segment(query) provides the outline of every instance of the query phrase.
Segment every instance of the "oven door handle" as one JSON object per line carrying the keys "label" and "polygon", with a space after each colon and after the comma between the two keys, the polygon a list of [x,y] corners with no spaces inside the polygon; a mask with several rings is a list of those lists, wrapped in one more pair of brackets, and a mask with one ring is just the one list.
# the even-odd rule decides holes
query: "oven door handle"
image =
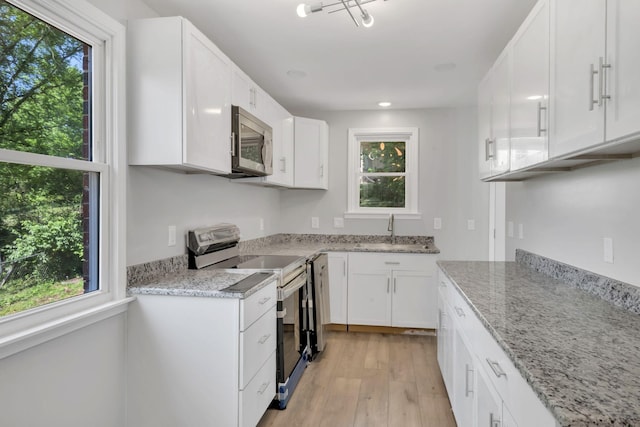
{"label": "oven door handle", "polygon": [[305,285],[307,281],[307,274],[301,274],[295,278],[292,282],[283,287],[278,289],[278,297],[279,301],[283,301],[294,293],[299,289]]}

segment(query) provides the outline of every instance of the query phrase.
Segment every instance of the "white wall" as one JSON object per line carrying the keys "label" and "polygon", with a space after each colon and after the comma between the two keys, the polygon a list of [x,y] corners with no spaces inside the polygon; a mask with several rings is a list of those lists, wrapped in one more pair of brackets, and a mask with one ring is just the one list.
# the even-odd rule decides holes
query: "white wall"
{"label": "white wall", "polygon": [[[640,222],[637,217],[640,210],[640,158],[632,159],[521,182],[507,184],[507,221],[514,221],[515,238],[507,238],[507,256],[513,259],[517,247],[606,276],[635,285],[640,287]],[[603,262],[603,237],[612,237],[614,249],[614,264]],[[524,239],[517,239],[518,224],[524,224]]]}
{"label": "white wall", "polygon": [[112,427],[125,425],[125,315],[121,314],[0,360],[0,426],[43,427]]}
{"label": "white wall", "polygon": [[[329,124],[329,191],[305,190],[283,191],[281,197],[282,214],[280,225],[280,232],[343,234],[387,234],[387,219],[345,219],[345,228],[333,229],[333,217],[342,217],[347,208],[347,128],[378,127],[402,127],[417,126],[420,132],[419,163],[419,209],[423,215],[422,220],[396,220],[397,235],[423,235],[434,236],[436,245],[441,249],[441,259],[488,259],[488,185],[481,182],[478,177],[476,112],[470,109],[436,109],[353,111],[306,113],[310,117],[326,120]],[[433,230],[433,217],[442,217],[442,230]],[[320,217],[320,229],[311,229],[311,216]],[[472,231],[467,230],[467,219],[475,219],[476,229]]]}

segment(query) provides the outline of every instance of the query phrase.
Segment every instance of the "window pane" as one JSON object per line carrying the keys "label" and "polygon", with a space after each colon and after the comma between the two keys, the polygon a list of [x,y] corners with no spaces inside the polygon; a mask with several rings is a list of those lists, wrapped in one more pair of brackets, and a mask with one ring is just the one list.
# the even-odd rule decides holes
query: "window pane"
{"label": "window pane", "polygon": [[90,93],[90,46],[70,36],[5,2],[0,0],[0,93],[0,148],[55,156],[91,160]]}
{"label": "window pane", "polygon": [[362,176],[360,182],[360,207],[382,207],[405,208],[405,176]]}
{"label": "window pane", "polygon": [[2,193],[0,200],[0,316],[9,314],[57,301],[97,289],[97,210],[98,173],[35,166],[0,163],[0,186]]}
{"label": "window pane", "polygon": [[360,143],[360,172],[366,173],[385,172],[405,172],[405,142],[372,142],[368,141]]}

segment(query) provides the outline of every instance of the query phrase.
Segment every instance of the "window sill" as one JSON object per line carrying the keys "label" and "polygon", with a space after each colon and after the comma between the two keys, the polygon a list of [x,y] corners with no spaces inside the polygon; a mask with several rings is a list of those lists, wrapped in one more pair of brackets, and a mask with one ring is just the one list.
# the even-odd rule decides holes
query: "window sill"
{"label": "window sill", "polygon": [[54,339],[121,313],[126,312],[129,303],[136,298],[127,298],[112,302],[51,321],[29,329],[0,338],[0,359],[2,359],[48,341]]}
{"label": "window sill", "polygon": [[393,214],[395,219],[407,219],[418,220],[422,219],[422,214],[418,212],[406,212],[402,213],[388,212],[345,212],[343,216],[348,219],[388,219],[391,214]]}

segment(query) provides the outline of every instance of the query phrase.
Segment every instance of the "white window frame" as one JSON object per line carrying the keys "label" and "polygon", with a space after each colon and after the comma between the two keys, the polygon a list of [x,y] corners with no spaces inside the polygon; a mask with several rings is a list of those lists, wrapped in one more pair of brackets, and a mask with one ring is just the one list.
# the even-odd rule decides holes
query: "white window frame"
{"label": "white window frame", "polygon": [[131,299],[126,297],[126,139],[125,102],[125,28],[121,24],[88,3],[69,0],[7,0],[13,5],[78,39],[92,46],[92,140],[93,161],[70,159],[32,153],[0,149],[0,158],[2,162],[43,166],[100,173],[99,199],[98,290],[0,318],[0,359],[9,355],[98,321],[125,311]]}
{"label": "white window frame", "polygon": [[[415,127],[404,127],[400,128],[350,128],[348,132],[348,206],[345,218],[386,218],[392,213],[396,218],[411,219],[420,219],[421,215],[418,209],[418,163],[419,129]],[[360,143],[368,141],[400,141],[405,142],[405,186],[405,208],[372,207],[359,207],[360,191]]]}

